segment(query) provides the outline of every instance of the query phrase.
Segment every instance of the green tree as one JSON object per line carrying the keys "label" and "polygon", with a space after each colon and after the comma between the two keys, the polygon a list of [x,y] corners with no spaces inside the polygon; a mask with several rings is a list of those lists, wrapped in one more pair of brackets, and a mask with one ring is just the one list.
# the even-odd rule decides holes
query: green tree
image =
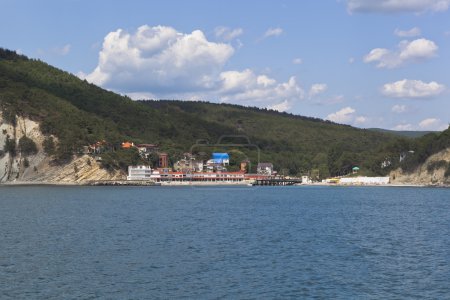
{"label": "green tree", "polygon": [[53,155],[55,154],[55,150],[56,148],[55,143],[53,137],[49,136],[51,137],[46,137],[43,142],[43,148],[45,153],[49,155]]}
{"label": "green tree", "polygon": [[34,141],[31,139],[25,136],[24,136],[19,139],[19,151],[24,155],[29,155],[36,154],[38,150],[37,151],[37,147]]}
{"label": "green tree", "polygon": [[12,156],[15,156],[16,154],[16,145],[15,140],[10,138],[8,134],[5,141],[4,150],[4,151],[8,153]]}

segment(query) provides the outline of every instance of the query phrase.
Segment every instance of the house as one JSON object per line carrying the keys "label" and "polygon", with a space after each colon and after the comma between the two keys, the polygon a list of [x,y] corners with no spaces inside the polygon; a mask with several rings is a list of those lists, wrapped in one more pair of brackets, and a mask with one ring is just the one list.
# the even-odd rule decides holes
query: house
{"label": "house", "polygon": [[161,152],[163,153],[159,153],[159,167],[162,168],[168,168],[169,164],[169,158],[167,153]]}
{"label": "house", "polygon": [[126,142],[128,141],[124,142],[121,144],[122,149],[132,149],[130,148],[134,147],[134,143],[132,142]]}
{"label": "house", "polygon": [[257,168],[257,174],[265,175],[269,175],[269,176],[273,174],[274,173],[273,164],[271,163],[258,163]]}
{"label": "house", "polygon": [[157,144],[137,144],[136,146],[138,149],[140,153],[149,153],[157,151],[158,149],[159,148]]}
{"label": "house", "polygon": [[212,153],[212,160],[213,160],[215,164],[229,165],[229,154],[227,153]]}
{"label": "house", "polygon": [[245,173],[246,171],[247,173],[247,167],[248,167],[250,162],[247,160],[243,161],[240,164],[240,171]]}
{"label": "house", "polygon": [[179,171],[181,171],[187,173],[198,172],[202,172],[204,167],[203,162],[204,161],[198,160],[192,155],[187,153],[185,153],[185,157],[174,164],[174,170]]}
{"label": "house", "polygon": [[414,153],[414,151],[412,150],[409,151],[400,153],[399,162],[403,162],[409,155],[413,155]]}
{"label": "house", "polygon": [[129,166],[128,169],[128,173],[127,180],[151,180],[152,174],[152,170],[150,166],[140,165],[136,166]]}
{"label": "house", "polygon": [[304,184],[311,184],[312,182],[311,178],[307,175],[304,175],[300,178],[302,179],[301,183]]}
{"label": "house", "polygon": [[356,166],[352,168],[352,172],[353,174],[357,174],[359,172],[360,168]]}
{"label": "house", "polygon": [[388,167],[392,165],[390,164],[392,164],[390,159],[389,158],[385,158],[385,159],[381,164],[381,168],[383,169]]}

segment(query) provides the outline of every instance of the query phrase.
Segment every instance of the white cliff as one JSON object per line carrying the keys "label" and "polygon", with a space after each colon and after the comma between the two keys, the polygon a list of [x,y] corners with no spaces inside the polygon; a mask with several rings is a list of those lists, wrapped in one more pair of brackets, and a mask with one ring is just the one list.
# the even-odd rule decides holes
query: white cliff
{"label": "white cliff", "polygon": [[[0,183],[38,183],[61,184],[83,184],[91,181],[106,180],[121,180],[126,178],[126,174],[121,171],[114,171],[110,172],[102,168],[99,162],[89,155],[74,156],[69,163],[61,165],[55,164],[49,156],[44,152],[43,143],[45,137],[40,130],[38,123],[29,119],[21,117],[16,117],[16,126],[6,123],[0,110]],[[38,153],[24,157],[19,151],[13,156],[4,149],[5,143],[7,138],[13,139],[18,148],[18,142],[22,136],[26,136],[34,141],[37,147]],[[24,163],[26,159],[29,163]]]}

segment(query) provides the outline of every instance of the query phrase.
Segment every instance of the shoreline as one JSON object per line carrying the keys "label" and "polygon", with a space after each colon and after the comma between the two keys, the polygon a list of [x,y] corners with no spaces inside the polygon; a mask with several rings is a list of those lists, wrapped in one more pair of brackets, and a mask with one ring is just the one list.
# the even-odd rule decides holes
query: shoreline
{"label": "shoreline", "polygon": [[[195,182],[191,181],[179,182],[159,182],[115,180],[113,181],[97,181],[75,182],[53,182],[41,181],[43,182],[35,181],[12,181],[0,183],[0,187],[31,186],[135,186],[156,187],[154,186],[163,187],[177,187],[200,186],[222,186],[226,187],[247,186],[247,187],[252,186],[250,182]],[[450,188],[450,185],[445,185],[439,184],[435,185],[431,184],[415,184],[407,183],[403,184],[399,183],[391,184],[341,184],[319,183],[313,183],[309,184],[300,184],[284,186],[285,187],[316,187],[320,186],[327,187],[405,187],[428,188]]]}

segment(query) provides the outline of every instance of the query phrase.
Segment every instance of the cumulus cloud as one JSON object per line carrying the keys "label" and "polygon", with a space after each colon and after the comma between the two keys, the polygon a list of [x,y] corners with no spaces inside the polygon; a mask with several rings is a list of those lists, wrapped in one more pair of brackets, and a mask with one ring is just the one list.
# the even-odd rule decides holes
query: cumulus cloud
{"label": "cumulus cloud", "polygon": [[310,89],[309,92],[309,97],[311,98],[322,93],[326,91],[328,87],[327,84],[321,83],[319,84],[313,84]]}
{"label": "cumulus cloud", "polygon": [[303,63],[303,60],[300,58],[296,58],[294,59],[293,59],[292,63],[298,65]]}
{"label": "cumulus cloud", "polygon": [[286,83],[279,83],[275,80],[265,75],[258,75],[249,69],[242,71],[228,71],[220,73],[221,85],[220,89],[217,93],[221,102],[236,103],[247,105],[254,105],[266,107],[271,107],[274,109],[281,110],[281,108],[289,109],[295,101],[303,99],[304,95],[304,91],[297,83],[295,77],[291,77]]}
{"label": "cumulus cloud", "polygon": [[215,84],[214,77],[218,75],[222,67],[234,52],[234,48],[227,44],[209,42],[201,31],[197,30],[189,34],[182,34],[172,28],[163,26],[151,27],[145,25],[138,28],[137,33],[131,34],[121,29],[109,33],[105,38],[99,56],[99,65],[85,78],[89,81],[102,86],[127,93],[148,91],[161,92],[173,91],[174,88],[179,89],[191,90],[197,88],[210,88]]}
{"label": "cumulus cloud", "polygon": [[447,129],[449,125],[441,120],[437,118],[426,118],[421,121],[416,125],[414,125],[410,123],[402,123],[397,125],[392,129],[395,130],[404,130],[408,131],[415,130],[426,130],[441,131]]}
{"label": "cumulus cloud", "polygon": [[360,125],[364,124],[368,122],[368,118],[364,116],[359,116],[355,118],[355,124]]}
{"label": "cumulus cloud", "polygon": [[377,68],[395,68],[411,62],[417,62],[432,58],[437,55],[438,46],[433,41],[422,38],[411,41],[407,41],[405,40],[400,42],[396,50],[391,50],[383,48],[376,48],[370,51],[364,58],[364,63],[376,63]]}
{"label": "cumulus cloud", "polygon": [[450,0],[375,0],[347,0],[347,8],[350,13],[354,12],[369,13],[375,12],[376,13],[402,13],[404,12],[421,13],[429,11],[436,12],[440,12],[445,11],[449,8]]}
{"label": "cumulus cloud", "polygon": [[406,111],[407,109],[406,105],[394,105],[391,109],[392,112],[398,113],[402,113]]}
{"label": "cumulus cloud", "polygon": [[[256,74],[250,69],[240,70],[223,70],[224,65],[234,53],[234,49],[230,44],[209,42],[201,30],[196,30],[191,33],[181,33],[170,27],[159,26],[151,27],[145,25],[138,28],[136,32],[130,32],[120,29],[109,33],[105,38],[99,56],[98,66],[89,74],[79,73],[89,81],[120,93],[126,94],[133,98],[142,97],[180,99],[215,99],[222,102],[235,103],[244,105],[266,107],[277,105],[278,110],[287,109],[296,101],[303,99],[304,93],[294,77],[285,82],[280,82],[265,75]],[[237,34],[232,31],[226,36],[227,31],[222,30],[219,36],[229,38]]]}
{"label": "cumulus cloud", "polygon": [[382,94],[388,97],[395,98],[429,98],[437,96],[445,90],[445,86],[434,81],[428,83],[418,80],[412,80],[404,79],[402,80],[385,84],[382,88]]}
{"label": "cumulus cloud", "polygon": [[336,123],[347,123],[351,122],[354,118],[355,117],[354,114],[356,111],[356,110],[350,107],[346,107],[334,113],[329,114],[326,119]]}
{"label": "cumulus cloud", "polygon": [[276,28],[270,28],[265,32],[264,37],[265,38],[274,36],[278,36],[282,34],[283,33],[283,29],[278,27]]}
{"label": "cumulus cloud", "polygon": [[440,120],[435,118],[428,118],[423,120],[419,123],[419,127],[423,129],[429,129],[433,128],[440,123]]}
{"label": "cumulus cloud", "polygon": [[421,31],[420,28],[416,27],[415,27],[408,30],[401,30],[397,28],[396,30],[395,28],[394,34],[399,37],[414,37],[419,36],[421,35]]}
{"label": "cumulus cloud", "polygon": [[216,27],[214,31],[215,35],[217,38],[227,42],[232,40],[242,35],[244,31],[243,30],[242,28],[238,28],[232,29],[227,27],[221,26],[220,27]]}
{"label": "cumulus cloud", "polygon": [[292,103],[291,103],[287,100],[284,101],[273,105],[270,105],[266,108],[278,111],[283,112],[290,109],[292,107]]}

